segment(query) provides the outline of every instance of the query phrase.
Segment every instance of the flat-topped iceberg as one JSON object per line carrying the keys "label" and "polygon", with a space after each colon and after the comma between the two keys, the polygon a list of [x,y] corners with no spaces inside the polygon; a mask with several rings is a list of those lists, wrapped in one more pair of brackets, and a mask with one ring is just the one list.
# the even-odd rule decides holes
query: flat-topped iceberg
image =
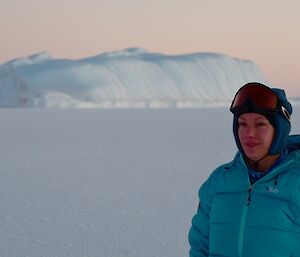
{"label": "flat-topped iceberg", "polygon": [[0,107],[45,107],[68,108],[135,108],[158,107],[177,107],[182,108],[187,107],[220,106],[228,105],[237,89],[246,82],[256,81],[268,84],[262,72],[254,62],[230,57],[226,55],[213,53],[197,53],[177,55],[167,55],[159,53],[151,53],[141,48],[130,48],[124,50],[107,53],[77,60],[59,59],[51,58],[49,54],[45,52],[14,60],[0,65]]}

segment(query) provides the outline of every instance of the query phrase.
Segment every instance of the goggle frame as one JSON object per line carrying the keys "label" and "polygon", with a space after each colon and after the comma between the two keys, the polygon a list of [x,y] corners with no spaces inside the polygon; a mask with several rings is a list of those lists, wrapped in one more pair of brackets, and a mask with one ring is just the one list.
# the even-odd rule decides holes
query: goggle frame
{"label": "goggle frame", "polygon": [[231,104],[230,111],[236,113],[244,109],[248,101],[251,101],[252,105],[258,110],[262,112],[278,112],[282,113],[285,118],[290,122],[290,114],[286,108],[282,104],[277,94],[270,88],[264,85],[259,83],[253,82],[254,83],[249,83],[240,88],[237,92]]}

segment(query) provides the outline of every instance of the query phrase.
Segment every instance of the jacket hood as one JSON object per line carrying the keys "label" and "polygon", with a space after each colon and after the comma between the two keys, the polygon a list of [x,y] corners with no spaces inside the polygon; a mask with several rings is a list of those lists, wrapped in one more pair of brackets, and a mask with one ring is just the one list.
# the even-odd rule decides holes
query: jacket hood
{"label": "jacket hood", "polygon": [[299,150],[300,152],[300,135],[290,135],[289,137],[288,135],[287,142],[287,148],[288,152],[291,152]]}
{"label": "jacket hood", "polygon": [[[289,135],[287,139],[287,147],[286,145],[287,153],[287,158],[282,162],[285,163],[289,162],[288,163],[293,166],[299,167],[300,163],[300,134],[298,135]],[[239,167],[247,167],[247,165],[244,159],[244,156],[242,152],[238,151],[235,156],[233,160],[231,162],[224,165],[225,169],[229,169],[235,166],[236,165],[242,165]],[[295,161],[291,162],[292,158]]]}

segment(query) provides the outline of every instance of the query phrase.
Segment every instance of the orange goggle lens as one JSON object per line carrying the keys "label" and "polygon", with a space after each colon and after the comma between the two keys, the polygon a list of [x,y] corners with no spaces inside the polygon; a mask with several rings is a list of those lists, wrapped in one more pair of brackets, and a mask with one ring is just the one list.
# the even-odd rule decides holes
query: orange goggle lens
{"label": "orange goggle lens", "polygon": [[255,108],[270,109],[277,109],[278,107],[278,96],[269,88],[261,84],[255,83],[251,83],[253,84],[248,84],[242,87],[236,94],[231,106],[231,109],[237,109],[243,106],[247,100],[249,100],[257,107]]}

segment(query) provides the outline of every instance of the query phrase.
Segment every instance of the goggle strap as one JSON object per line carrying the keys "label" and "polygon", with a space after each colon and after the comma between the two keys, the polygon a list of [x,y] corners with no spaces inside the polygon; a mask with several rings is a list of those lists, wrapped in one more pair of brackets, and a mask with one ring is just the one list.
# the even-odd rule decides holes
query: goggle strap
{"label": "goggle strap", "polygon": [[291,116],[287,110],[282,104],[281,106],[281,111],[287,120],[290,122],[290,118]]}

